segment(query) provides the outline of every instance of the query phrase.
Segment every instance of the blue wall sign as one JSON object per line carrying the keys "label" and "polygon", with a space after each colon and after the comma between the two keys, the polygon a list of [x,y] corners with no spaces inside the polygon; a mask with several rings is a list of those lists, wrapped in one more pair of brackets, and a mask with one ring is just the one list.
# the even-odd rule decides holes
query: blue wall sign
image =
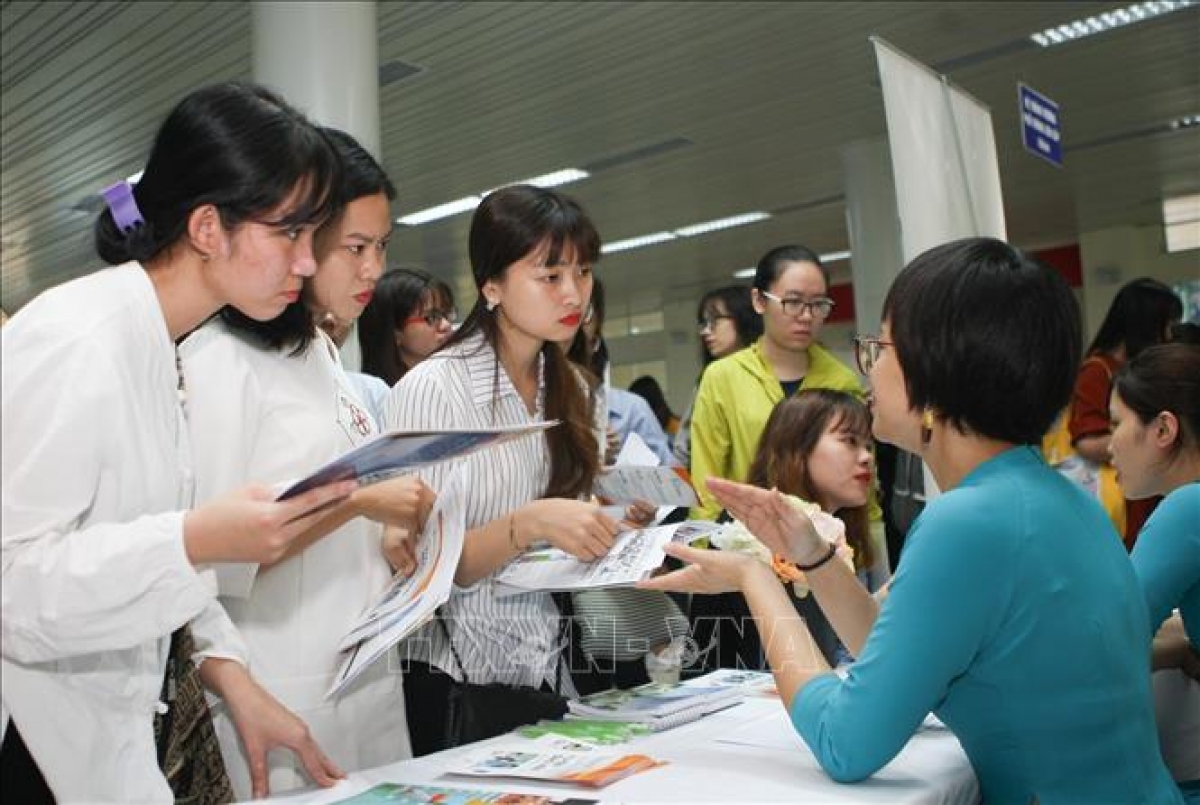
{"label": "blue wall sign", "polygon": [[1019,102],[1023,143],[1027,150],[1055,165],[1061,167],[1062,159],[1061,125],[1058,104],[1024,84],[1018,84]]}

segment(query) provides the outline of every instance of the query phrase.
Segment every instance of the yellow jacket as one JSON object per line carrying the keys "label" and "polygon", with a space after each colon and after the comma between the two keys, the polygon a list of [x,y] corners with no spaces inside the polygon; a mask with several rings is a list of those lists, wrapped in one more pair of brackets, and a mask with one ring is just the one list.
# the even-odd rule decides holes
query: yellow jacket
{"label": "yellow jacket", "polygon": [[[700,499],[700,505],[692,510],[691,516],[696,519],[716,519],[722,507],[709,495],[705,481],[710,476],[745,481],[768,418],[775,405],[783,400],[783,388],[763,355],[761,339],[753,345],[712,363],[705,369],[695,400],[691,430],[691,476]],[[848,392],[862,398],[863,391],[856,374],[821,346],[814,344],[808,348],[809,367],[799,390],[822,388]]]}

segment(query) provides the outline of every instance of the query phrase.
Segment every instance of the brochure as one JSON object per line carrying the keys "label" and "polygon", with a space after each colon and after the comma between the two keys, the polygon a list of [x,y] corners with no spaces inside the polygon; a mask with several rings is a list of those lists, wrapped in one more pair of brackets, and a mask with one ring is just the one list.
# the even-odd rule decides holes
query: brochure
{"label": "brochure", "polygon": [[678,524],[642,529],[632,529],[619,534],[608,554],[591,562],[584,562],[559,549],[550,547],[528,551],[514,559],[496,577],[497,595],[501,597],[534,591],[568,591],[630,585],[647,577],[662,564],[665,558],[663,546],[670,542],[678,528]]}
{"label": "brochure", "polygon": [[456,469],[449,474],[415,546],[416,568],[410,576],[398,575],[359,619],[344,638],[341,646],[344,656],[326,699],[334,697],[376,660],[430,618],[436,609],[448,600],[462,549],[465,532],[465,509],[462,496],[462,472]]}
{"label": "brochure", "polygon": [[603,787],[633,774],[664,765],[661,761],[639,754],[618,755],[604,751],[602,747],[584,741],[553,735],[545,735],[535,739],[516,739],[494,744],[453,763],[446,771],[450,774],[472,776],[520,778],[572,784],[595,788]]}
{"label": "brochure", "polygon": [[594,486],[595,495],[613,501],[626,501],[643,500],[660,506],[689,507],[697,505],[698,499],[684,469],[680,467],[652,466],[643,466],[627,464],[617,464],[603,469]]}
{"label": "brochure", "polygon": [[534,591],[569,591],[610,587],[630,586],[648,577],[661,566],[665,558],[663,548],[669,541],[690,545],[705,538],[720,526],[708,521],[684,521],[676,524],[628,530],[618,535],[609,553],[591,562],[584,562],[557,548],[549,547],[529,550],[517,557],[496,576],[496,595],[503,597]]}
{"label": "brochure", "polygon": [[529,738],[536,738],[547,734],[551,734],[599,745],[608,745],[628,742],[634,738],[649,734],[653,731],[643,724],[602,720],[574,719],[560,720],[542,720],[535,724],[520,727],[516,731],[519,735]]}
{"label": "brochure", "polygon": [[710,713],[738,704],[745,697],[746,689],[742,685],[720,686],[691,685],[684,683],[652,683],[625,690],[607,690],[569,702],[570,715],[592,719],[634,722],[645,724],[656,730],[675,726],[695,720]]}
{"label": "brochure", "polygon": [[556,425],[556,420],[528,425],[501,427],[485,430],[451,430],[404,432],[398,431],[383,434],[371,441],[352,450],[303,479],[288,486],[278,499],[285,500],[309,490],[335,481],[357,479],[360,485],[375,483],[406,471],[458,457],[508,440],[544,430]]}
{"label": "brochure", "polygon": [[561,799],[543,795],[450,788],[427,785],[413,785],[398,783],[381,783],[357,795],[337,801],[331,805],[594,805],[599,801],[592,799],[567,798]]}

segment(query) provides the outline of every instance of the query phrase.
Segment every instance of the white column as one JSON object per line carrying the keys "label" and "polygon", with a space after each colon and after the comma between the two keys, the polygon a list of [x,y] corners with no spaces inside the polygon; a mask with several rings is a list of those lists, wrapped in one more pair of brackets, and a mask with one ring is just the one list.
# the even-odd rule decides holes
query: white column
{"label": "white column", "polygon": [[[381,163],[376,2],[279,2],[259,0],[252,3],[252,52],[254,80],[282,94],[287,101],[306,113],[315,122],[348,132]],[[357,340],[353,330],[342,348],[342,358],[347,370],[357,370],[362,363]]]}
{"label": "white column", "polygon": [[380,137],[376,2],[269,2],[260,0],[251,4],[253,76],[255,80],[277,91],[317,122],[347,131],[380,160]]}

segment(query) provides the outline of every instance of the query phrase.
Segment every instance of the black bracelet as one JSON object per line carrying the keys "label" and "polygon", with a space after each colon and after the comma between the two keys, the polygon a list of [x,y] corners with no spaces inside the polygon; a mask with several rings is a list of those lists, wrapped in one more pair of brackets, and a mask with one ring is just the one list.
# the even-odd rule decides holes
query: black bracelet
{"label": "black bracelet", "polygon": [[834,543],[829,543],[829,548],[826,554],[811,565],[796,564],[797,568],[805,573],[810,572],[820,568],[829,562],[836,554],[837,548]]}

